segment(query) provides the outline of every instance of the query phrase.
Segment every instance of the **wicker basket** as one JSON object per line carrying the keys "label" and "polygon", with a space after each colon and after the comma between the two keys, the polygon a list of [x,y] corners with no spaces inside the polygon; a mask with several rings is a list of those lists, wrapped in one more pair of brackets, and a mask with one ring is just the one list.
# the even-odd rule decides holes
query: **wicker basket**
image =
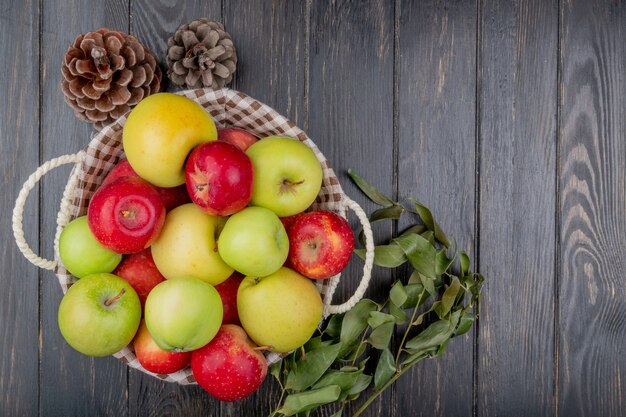
{"label": "wicker basket", "polygon": [[[57,276],[64,293],[76,279],[68,273],[59,260],[58,243],[61,230],[71,220],[86,213],[90,199],[106,175],[124,155],[121,141],[122,131],[127,116],[124,116],[97,134],[86,148],[75,154],[62,156],[46,162],[33,173],[25,183],[17,199],[13,214],[13,231],[19,249],[30,262],[41,268],[53,270]],[[339,281],[339,275],[326,280],[316,282],[323,299],[325,316],[347,311],[362,298],[370,279],[373,260],[373,238],[367,217],[361,208],[344,194],[337,178],[327,160],[310,138],[293,123],[268,106],[240,92],[224,88],[216,90],[206,89],[188,90],[179,93],[201,104],[212,116],[218,128],[229,127],[241,127],[260,137],[274,135],[284,135],[297,138],[312,149],[323,167],[323,181],[321,190],[312,208],[330,210],[346,217],[348,209],[353,210],[363,226],[366,239],[366,256],[363,275],[359,285],[349,300],[339,305],[331,305],[333,294]],[[24,239],[22,216],[27,196],[37,183],[48,171],[65,164],[74,164],[65,189],[57,217],[57,228],[54,245],[55,260],[46,260],[34,253]],[[153,374],[142,368],[134,353],[131,345],[113,355],[129,366],[166,381],[184,384],[195,384],[190,368],[171,374]],[[276,353],[268,353],[268,362],[273,363],[280,358]]]}

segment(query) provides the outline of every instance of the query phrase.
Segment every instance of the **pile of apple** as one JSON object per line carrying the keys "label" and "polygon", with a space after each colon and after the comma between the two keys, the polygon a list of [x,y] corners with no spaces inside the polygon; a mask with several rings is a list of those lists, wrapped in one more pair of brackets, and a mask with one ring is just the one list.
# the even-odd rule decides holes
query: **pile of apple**
{"label": "pile of apple", "polygon": [[196,102],[175,94],[159,93],[142,100],[129,115],[123,130],[123,146],[127,158],[114,167],[90,200],[87,215],[71,221],[60,236],[60,259],[68,271],[78,278],[60,302],[58,316],[60,331],[68,343],[79,352],[93,356],[111,355],[130,344],[144,369],[161,375],[176,372],[189,366],[199,385],[219,400],[234,401],[250,395],[261,385],[268,371],[264,351],[289,352],[309,341],[322,317],[323,301],[312,279],[327,279],[346,267],[354,247],[354,236],[347,221],[331,211],[307,211],[321,189],[322,167],[311,149],[294,138],[274,136],[259,139],[244,130],[233,128],[217,130],[211,116]]}

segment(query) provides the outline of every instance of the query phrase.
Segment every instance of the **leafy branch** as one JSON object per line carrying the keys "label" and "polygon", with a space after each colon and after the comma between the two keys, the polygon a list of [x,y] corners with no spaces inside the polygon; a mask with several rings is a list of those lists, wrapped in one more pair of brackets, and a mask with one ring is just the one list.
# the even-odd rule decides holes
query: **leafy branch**
{"label": "leafy branch", "polygon": [[[339,409],[331,417],[341,417],[346,403],[357,400],[369,388],[369,395],[353,415],[357,417],[386,389],[416,364],[425,359],[439,357],[444,353],[450,339],[467,333],[478,316],[480,292],[484,276],[470,271],[469,255],[451,248],[450,241],[434,218],[430,210],[415,199],[407,199],[402,203],[394,201],[380,192],[350,169],[349,175],[358,187],[375,203],[382,206],[370,215],[371,223],[387,219],[396,220],[406,213],[417,217],[418,221],[385,244],[375,246],[374,265],[392,269],[408,264],[410,272],[407,280],[398,279],[392,284],[386,302],[379,304],[369,299],[363,299],[348,312],[331,316],[326,322],[319,334],[309,340],[302,351],[295,351],[269,369],[281,388],[281,395],[276,409],[269,417],[307,416],[320,407],[334,402]],[[379,351],[379,356],[372,373],[368,363],[373,359],[372,349]],[[391,344],[392,336],[402,334],[397,347],[392,351]],[[364,259],[365,249],[356,249],[355,253]]]}

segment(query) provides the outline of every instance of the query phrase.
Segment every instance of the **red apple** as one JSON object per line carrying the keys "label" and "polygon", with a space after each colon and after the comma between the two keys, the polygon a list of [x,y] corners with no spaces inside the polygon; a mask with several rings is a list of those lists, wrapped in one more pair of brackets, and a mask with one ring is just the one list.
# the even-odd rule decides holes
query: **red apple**
{"label": "red apple", "polygon": [[[170,188],[157,187],[153,185],[160,197],[167,211],[184,204],[191,202],[191,200],[187,192],[186,186],[183,184],[179,186]],[[128,176],[139,177],[126,159],[119,161],[108,174],[105,178],[101,186],[109,183],[118,178]]]}
{"label": "red apple", "polygon": [[165,208],[156,190],[148,183],[138,177],[121,177],[99,188],[94,194],[89,204],[87,216],[90,229],[100,244],[118,253],[127,254],[138,252],[147,247],[158,237],[165,219]]}
{"label": "red apple", "polygon": [[151,372],[159,374],[166,374],[176,372],[187,367],[190,363],[191,357],[191,352],[171,352],[161,349],[156,343],[150,334],[144,320],[143,319],[133,341],[135,353],[142,367]]}
{"label": "red apple", "polygon": [[287,232],[291,226],[296,220],[306,214],[305,212],[301,212],[291,216],[281,217],[279,218],[285,228]]}
{"label": "red apple", "polygon": [[192,352],[191,363],[192,372],[198,384],[210,394],[221,401],[233,401],[240,400],[250,395],[259,388],[266,376],[268,369],[266,359],[259,350],[255,350],[256,346],[241,327],[234,325],[223,325],[213,339],[205,346]]}
{"label": "red apple", "polygon": [[336,213],[324,210],[319,210],[306,213],[294,221],[291,227],[287,230],[290,246],[288,261],[292,268],[309,278],[318,279],[330,278],[343,270],[349,261],[353,251],[355,242],[353,232],[348,222]]}
{"label": "red apple", "polygon": [[242,129],[232,127],[234,128],[228,128],[218,129],[218,140],[227,142],[237,146],[242,150],[245,151],[254,143],[259,140],[257,137],[246,131]]}
{"label": "red apple", "polygon": [[152,257],[151,251],[149,248],[134,254],[129,255],[123,259],[112,273],[128,281],[138,294],[143,309],[147,297],[149,293],[156,285],[165,280],[165,277],[160,273],[155,264]]}
{"label": "red apple", "polygon": [[189,156],[186,164],[185,171],[187,190],[193,202],[209,214],[216,216],[227,216],[243,209],[249,203],[252,191],[253,170],[251,160],[241,149],[229,143],[220,141],[214,141],[200,145],[193,150]]}
{"label": "red apple", "polygon": [[235,271],[227,280],[215,286],[215,288],[218,292],[221,298],[223,306],[223,315],[222,324],[235,324],[240,325],[240,322],[237,309],[237,294],[239,286],[244,279],[243,275]]}

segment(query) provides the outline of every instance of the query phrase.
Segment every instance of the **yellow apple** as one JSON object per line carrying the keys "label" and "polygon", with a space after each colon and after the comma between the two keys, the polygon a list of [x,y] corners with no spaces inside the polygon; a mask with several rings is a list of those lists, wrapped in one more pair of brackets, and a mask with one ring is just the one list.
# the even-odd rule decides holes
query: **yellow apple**
{"label": "yellow apple", "polygon": [[322,318],[323,308],[322,299],[316,287],[311,280],[286,267],[281,267],[278,271],[265,277],[247,276],[240,285],[237,296],[237,307],[241,323],[246,332],[255,343],[261,346],[271,346],[272,351],[279,352],[288,352],[301,346],[310,339]]}
{"label": "yellow apple", "polygon": [[154,185],[161,187],[174,187],[185,183],[184,168],[185,160],[193,148],[202,143],[217,140],[217,130],[214,122],[209,113],[197,103],[192,100],[182,96],[170,93],[158,93],[143,99],[130,113],[123,129],[123,147],[130,165],[137,173],[141,177]]}
{"label": "yellow apple", "polygon": [[152,255],[155,263],[162,275],[169,279],[184,277],[194,277],[215,285],[224,281],[233,273],[233,269],[224,262],[219,255],[216,245],[217,237],[226,221],[225,217],[212,216],[208,214],[194,204],[190,203],[177,207],[167,214],[163,228],[158,238],[151,246]]}

